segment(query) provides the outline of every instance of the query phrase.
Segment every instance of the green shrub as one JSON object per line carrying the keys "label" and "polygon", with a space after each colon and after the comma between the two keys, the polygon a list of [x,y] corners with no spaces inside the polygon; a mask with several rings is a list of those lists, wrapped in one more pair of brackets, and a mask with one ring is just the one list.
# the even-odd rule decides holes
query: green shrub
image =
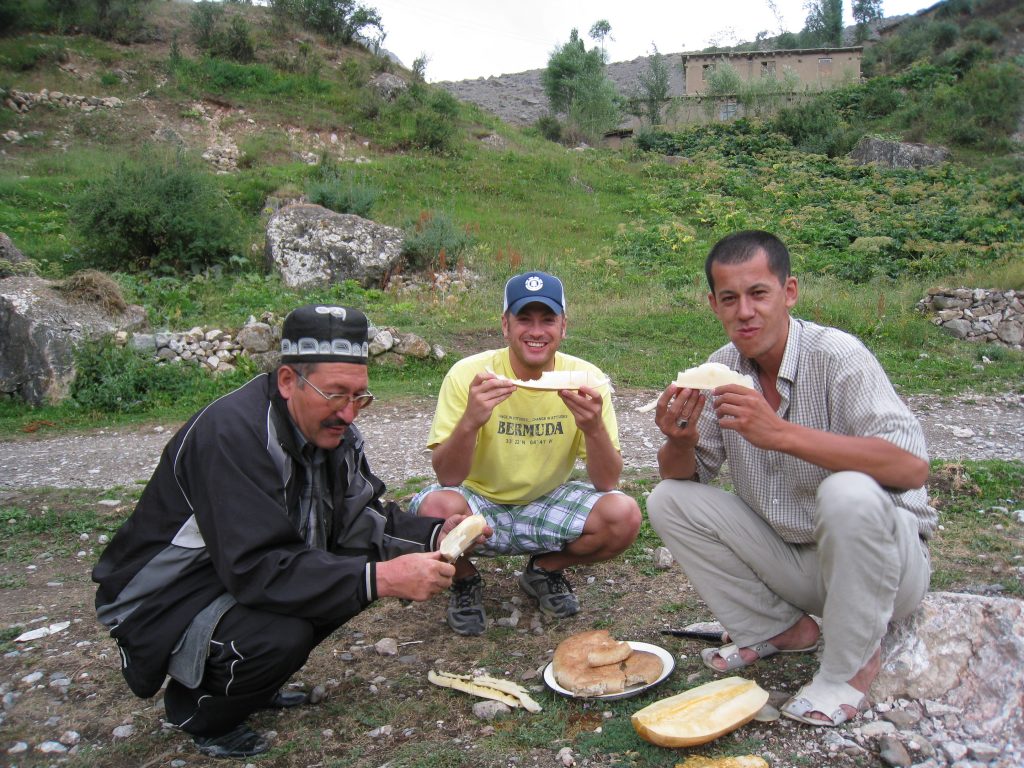
{"label": "green shrub", "polygon": [[[429,150],[441,154],[450,153],[455,147],[460,134],[457,123],[459,108],[457,99],[446,91],[437,90],[431,92],[424,105],[415,109],[412,116],[413,124],[409,143],[412,147]],[[415,100],[414,94],[410,99]]]}
{"label": "green shrub", "polygon": [[978,41],[987,45],[991,45],[1000,41],[1003,37],[1003,32],[999,25],[989,19],[973,19],[963,30],[963,37],[967,39]]}
{"label": "green shrub", "polygon": [[679,146],[673,135],[663,130],[651,129],[641,129],[634,138],[634,143],[637,148],[643,151],[655,152],[664,155],[677,155],[681,152]]}
{"label": "green shrub", "polygon": [[954,45],[959,38],[960,32],[959,26],[955,22],[946,21],[944,22],[936,22],[932,24],[929,30],[932,48],[935,53],[940,53]]}
{"label": "green shrub", "polygon": [[129,271],[151,270],[161,273],[196,272],[210,267],[241,263],[240,219],[210,174],[182,156],[163,158],[159,154],[139,161],[124,161],[106,176],[95,180],[73,199],[72,209],[87,265],[111,271]]}
{"label": "green shrub", "polygon": [[30,42],[28,38],[0,38],[0,64],[5,69],[13,71],[29,71],[41,65],[66,62],[69,58],[66,48],[62,42]]}
{"label": "green shrub", "polygon": [[439,270],[455,264],[462,253],[473,244],[474,238],[466,229],[457,226],[447,213],[439,211],[422,212],[417,221],[407,227],[403,244],[403,254],[410,265],[415,269]]}
{"label": "green shrub", "polygon": [[542,116],[535,122],[534,126],[541,136],[550,141],[559,142],[562,140],[562,125],[556,116],[548,114]]}
{"label": "green shrub", "polygon": [[380,191],[376,188],[357,181],[350,175],[346,177],[338,176],[313,181],[307,188],[306,195],[310,202],[340,213],[347,213],[369,218],[373,207],[380,195]]}
{"label": "green shrub", "polygon": [[242,359],[236,371],[217,377],[193,364],[158,364],[148,356],[140,354],[128,348],[115,346],[108,340],[85,343],[76,356],[76,374],[71,389],[71,399],[75,406],[84,410],[113,414],[143,413],[158,407],[195,402],[197,406],[243,383],[254,373],[254,367]]}
{"label": "green shrub", "polygon": [[774,129],[780,133],[789,137],[795,147],[803,151],[833,157],[849,152],[859,137],[860,130],[844,122],[840,114],[830,99],[824,96],[804,104],[780,110],[773,122]]}

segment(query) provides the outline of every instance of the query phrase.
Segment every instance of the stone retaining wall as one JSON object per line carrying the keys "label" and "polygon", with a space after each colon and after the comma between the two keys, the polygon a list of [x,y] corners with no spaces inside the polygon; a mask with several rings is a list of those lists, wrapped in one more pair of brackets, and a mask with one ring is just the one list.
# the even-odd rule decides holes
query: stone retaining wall
{"label": "stone retaining wall", "polygon": [[[115,336],[115,343],[130,346],[140,353],[150,355],[155,362],[199,365],[212,372],[224,373],[235,369],[238,358],[243,356],[253,358],[261,370],[272,370],[278,362],[280,339],[280,325],[253,319],[235,334],[214,328],[195,327],[186,332],[131,333],[120,331]],[[371,363],[401,364],[406,357],[443,359],[445,352],[439,345],[431,345],[415,334],[399,332],[396,328],[378,328],[371,325],[369,330]]]}
{"label": "stone retaining wall", "polygon": [[1021,350],[1024,339],[1024,293],[1012,290],[998,291],[979,289],[960,288],[951,290],[943,289],[932,290],[917,305],[919,311],[932,314],[931,322],[958,338],[966,341],[998,344]]}
{"label": "stone retaining wall", "polygon": [[36,106],[47,104],[58,107],[79,109],[86,112],[92,111],[98,108],[117,108],[123,105],[122,100],[116,97],[83,96],[44,89],[37,93],[20,91],[12,89],[3,94],[3,103],[5,107],[19,113],[26,113]]}

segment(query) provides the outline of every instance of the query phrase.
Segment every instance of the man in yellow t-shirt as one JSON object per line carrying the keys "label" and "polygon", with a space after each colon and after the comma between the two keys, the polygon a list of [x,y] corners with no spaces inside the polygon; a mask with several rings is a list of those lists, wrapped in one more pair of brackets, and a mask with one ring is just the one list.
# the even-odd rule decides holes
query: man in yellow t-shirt
{"label": "man in yellow t-shirt", "polygon": [[[562,571],[566,566],[607,560],[621,553],[635,540],[642,518],[636,501],[616,489],[622,469],[616,420],[607,379],[595,365],[557,351],[566,332],[564,288],[559,278],[538,271],[512,277],[505,286],[501,328],[508,347],[476,354],[457,362],[443,380],[428,442],[438,482],[417,494],[409,508],[417,515],[445,518],[472,513],[483,514],[494,533],[476,554],[530,554],[519,584],[544,613],[561,618],[577,613],[580,605]],[[481,635],[486,627],[481,577],[468,557],[458,560],[447,615],[448,624],[460,635]],[[532,389],[548,371],[586,371],[589,386],[558,390]],[[577,459],[584,461],[590,482],[568,480]]]}

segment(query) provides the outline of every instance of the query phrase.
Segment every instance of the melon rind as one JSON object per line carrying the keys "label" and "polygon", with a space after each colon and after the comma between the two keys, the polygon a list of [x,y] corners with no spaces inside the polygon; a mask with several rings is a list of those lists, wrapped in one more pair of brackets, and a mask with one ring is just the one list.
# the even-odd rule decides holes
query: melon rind
{"label": "melon rind", "polygon": [[685,747],[704,744],[736,729],[749,722],[768,700],[769,694],[753,681],[738,677],[725,677],[653,703],[633,714],[631,720],[635,730],[644,740],[662,747]]}

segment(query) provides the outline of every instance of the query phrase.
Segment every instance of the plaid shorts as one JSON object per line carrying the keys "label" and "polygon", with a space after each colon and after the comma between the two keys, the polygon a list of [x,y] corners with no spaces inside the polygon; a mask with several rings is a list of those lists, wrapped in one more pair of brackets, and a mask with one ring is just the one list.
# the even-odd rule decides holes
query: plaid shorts
{"label": "plaid shorts", "polygon": [[449,487],[434,484],[417,493],[410,503],[409,512],[416,514],[422,499],[429,493],[439,490],[455,491],[465,498],[472,512],[483,515],[494,532],[490,539],[473,551],[474,555],[489,556],[561,551],[567,545],[580,537],[590,511],[600,498],[608,493],[621,493],[621,491],[599,492],[588,482],[570,481],[525,505],[507,505],[496,503],[463,486]]}

